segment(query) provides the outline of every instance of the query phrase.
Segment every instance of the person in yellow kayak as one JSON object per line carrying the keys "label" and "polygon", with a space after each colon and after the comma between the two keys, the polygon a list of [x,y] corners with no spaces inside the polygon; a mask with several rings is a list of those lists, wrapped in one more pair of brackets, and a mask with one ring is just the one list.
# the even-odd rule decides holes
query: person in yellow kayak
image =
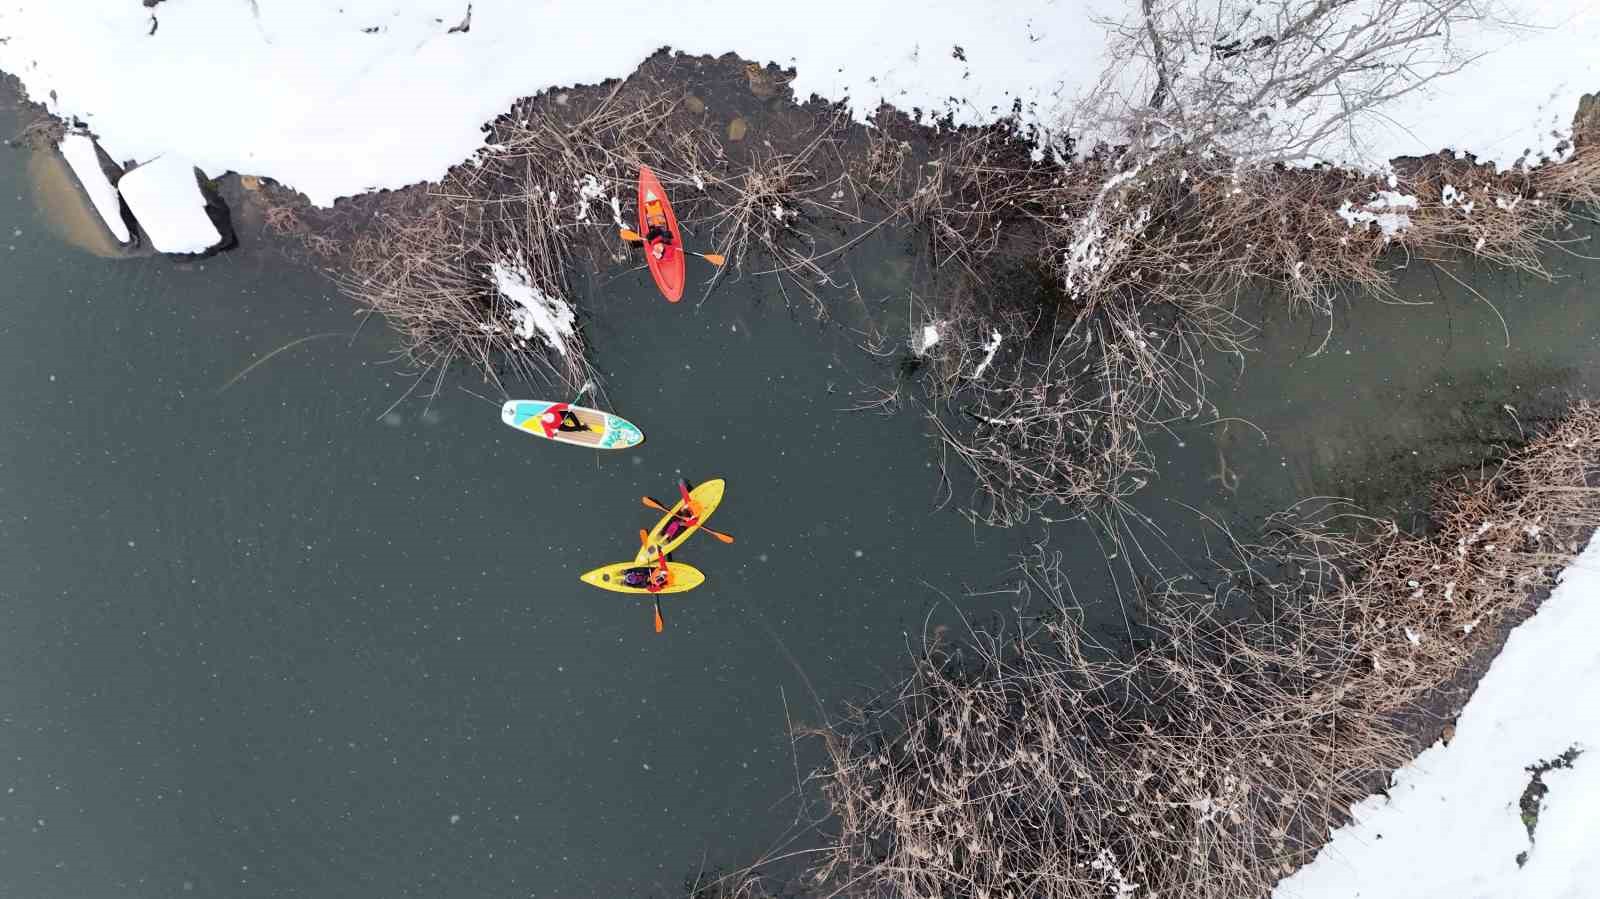
{"label": "person in yellow kayak", "polygon": [[644,239],[652,258],[658,261],[664,261],[670,257],[673,239],[663,204],[653,191],[646,191],[646,219],[648,226]]}
{"label": "person in yellow kayak", "polygon": [[663,556],[658,558],[658,564],[654,566],[641,566],[625,569],[622,573],[622,583],[626,586],[645,589],[648,593],[658,593],[671,583],[671,572]]}
{"label": "person in yellow kayak", "polygon": [[686,481],[680,480],[679,488],[683,501],[680,507],[671,516],[660,536],[659,544],[669,543],[685,531],[699,525],[698,508],[691,498]]}
{"label": "person in yellow kayak", "polygon": [[698,509],[692,499],[686,481],[680,480],[678,485],[682,499],[681,507],[669,522],[662,535],[661,543],[669,542],[681,533],[699,524]]}

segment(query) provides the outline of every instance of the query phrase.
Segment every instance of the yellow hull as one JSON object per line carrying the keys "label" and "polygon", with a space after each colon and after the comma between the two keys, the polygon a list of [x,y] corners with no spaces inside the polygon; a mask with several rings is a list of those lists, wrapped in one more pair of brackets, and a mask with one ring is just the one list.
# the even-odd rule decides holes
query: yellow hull
{"label": "yellow hull", "polygon": [[[699,529],[699,525],[681,531],[670,540],[663,543],[661,538],[673,518],[683,509],[682,498],[671,507],[672,511],[663,517],[650,532],[635,557],[634,564],[641,564],[653,561],[660,554],[670,554]],[[725,481],[721,479],[711,479],[690,490],[690,497],[699,508],[699,523],[704,524],[720,504],[725,490]]]}
{"label": "yellow hull", "polygon": [[582,574],[580,580],[597,588],[620,593],[642,595],[662,595],[686,592],[699,586],[706,581],[702,572],[690,565],[676,562],[669,562],[670,583],[656,594],[652,594],[646,589],[627,586],[622,581],[623,572],[631,568],[640,567],[636,562],[620,562],[604,566]]}

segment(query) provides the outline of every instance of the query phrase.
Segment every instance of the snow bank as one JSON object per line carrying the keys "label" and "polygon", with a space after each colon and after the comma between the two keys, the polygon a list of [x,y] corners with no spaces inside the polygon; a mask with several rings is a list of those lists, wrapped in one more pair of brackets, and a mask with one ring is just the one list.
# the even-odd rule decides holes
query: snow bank
{"label": "snow bank", "polygon": [[[691,54],[731,52],[796,68],[795,93],[851,100],[858,113],[871,113],[882,100],[908,110],[951,111],[961,123],[992,119],[1021,102],[1026,116],[1054,123],[1094,88],[1107,63],[1108,33],[1094,18],[1135,20],[1139,0],[1012,0],[1002,8],[971,0],[923,0],[912,14],[894,0],[824,0],[759,9],[709,0],[682,0],[648,29],[597,27],[591,3],[473,0],[468,22],[466,0],[255,0],[251,2],[168,1],[148,10],[129,0],[52,0],[8,5],[0,14],[0,68],[20,78],[33,98],[90,124],[114,159],[148,160],[168,153],[187,157],[209,173],[229,171],[274,177],[326,205],[339,196],[433,179],[483,145],[481,126],[521,97],[554,85],[597,82],[626,74],[663,44]],[[1458,30],[1457,36],[1480,60],[1333,137],[1322,158],[1371,166],[1395,156],[1458,148],[1504,164],[1553,145],[1566,130],[1580,93],[1600,87],[1600,5],[1585,0],[1506,0],[1498,24]]]}
{"label": "snow bank", "polygon": [[[1355,823],[1340,829],[1312,863],[1279,884],[1274,899],[1482,899],[1519,896],[1559,899],[1595,896],[1600,883],[1600,703],[1600,542],[1592,540],[1533,618],[1516,628],[1458,719],[1452,742],[1433,746],[1395,776],[1388,798],[1373,797],[1354,809]],[[1555,759],[1573,747],[1581,751],[1570,769],[1546,772],[1541,779],[1548,789],[1531,843],[1520,816],[1519,801],[1532,776],[1526,767]],[[1526,865],[1519,867],[1516,856],[1527,851]]]}
{"label": "snow bank", "polygon": [[545,343],[562,355],[568,355],[567,340],[574,332],[575,315],[571,306],[558,297],[548,295],[532,284],[525,268],[519,264],[501,262],[492,264],[492,276],[502,296],[516,305],[509,313],[517,337],[526,341],[540,335]]}
{"label": "snow bank", "polygon": [[193,164],[179,156],[164,154],[124,174],[118,183],[118,188],[140,226],[149,237],[154,248],[165,253],[199,254],[221,243],[222,237],[205,211],[206,200],[200,189]]}
{"label": "snow bank", "polygon": [[973,122],[1010,109],[1013,101],[1050,108],[1061,80],[1096,71],[1102,40],[1078,0],[1013,0],[1002,19],[987,4],[968,0],[924,0],[913,15],[889,0],[825,0],[760,9],[711,0],[683,0],[647,28],[603,27],[591,3],[473,0],[469,30],[450,32],[465,19],[467,0],[271,0],[212,2],[170,0],[148,11],[132,0],[53,0],[7,4],[0,14],[0,68],[21,78],[32,98],[89,123],[114,159],[143,159],[179,150],[207,172],[235,171],[277,178],[324,205],[343,195],[432,179],[483,145],[481,127],[517,99],[555,85],[593,83],[627,74],[663,45],[692,54],[729,52],[800,69],[793,87],[799,96],[852,97],[860,111],[873,112],[881,98],[904,108],[944,109],[948,98],[961,97],[958,118]]}
{"label": "snow bank", "polygon": [[1384,107],[1382,114],[1365,117],[1361,130],[1344,133],[1321,154],[1332,161],[1373,168],[1396,156],[1422,156],[1445,150],[1474,154],[1480,160],[1506,167],[1524,159],[1534,163],[1542,156],[1557,156],[1555,148],[1570,135],[1572,119],[1582,94],[1600,90],[1600,55],[1593,50],[1600,41],[1600,4],[1590,0],[1509,0],[1484,7],[1496,21],[1458,34],[1464,51],[1478,58],[1462,70]]}
{"label": "snow bank", "polygon": [[127,244],[131,239],[131,235],[121,215],[121,205],[117,190],[102,169],[93,139],[84,134],[70,133],[63,136],[59,145],[60,151],[92,202],[94,207],[118,243]]}

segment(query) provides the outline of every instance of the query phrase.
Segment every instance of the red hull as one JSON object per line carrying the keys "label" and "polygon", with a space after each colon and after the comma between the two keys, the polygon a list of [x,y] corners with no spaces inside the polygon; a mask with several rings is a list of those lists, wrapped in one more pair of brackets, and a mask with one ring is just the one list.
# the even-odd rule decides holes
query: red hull
{"label": "red hull", "polygon": [[646,210],[646,192],[653,192],[660,202],[665,214],[668,229],[672,237],[672,243],[667,249],[663,259],[657,260],[647,244],[646,249],[646,261],[650,272],[657,286],[668,301],[675,303],[681,301],[686,281],[686,266],[679,226],[664,189],[648,166],[641,166],[638,185],[638,232],[642,235],[648,233],[649,227]]}

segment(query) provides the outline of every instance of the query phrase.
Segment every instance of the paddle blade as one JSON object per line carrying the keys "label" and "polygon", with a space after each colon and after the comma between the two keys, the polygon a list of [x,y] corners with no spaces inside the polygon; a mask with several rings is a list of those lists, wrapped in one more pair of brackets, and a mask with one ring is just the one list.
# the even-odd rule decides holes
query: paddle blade
{"label": "paddle blade", "polygon": [[639,529],[639,537],[642,545],[648,545],[648,532],[643,529]]}
{"label": "paddle blade", "polygon": [[634,243],[643,242],[643,238],[636,232],[626,228],[622,228],[618,230],[621,239],[627,242]]}
{"label": "paddle blade", "polygon": [[732,544],[735,542],[733,536],[717,531],[712,531],[703,527],[701,528],[705,530],[718,540],[726,544]]}
{"label": "paddle blade", "polygon": [[722,267],[725,263],[725,257],[721,254],[705,253],[700,255],[709,263],[717,267]]}
{"label": "paddle blade", "polygon": [[654,624],[655,632],[659,634],[664,631],[664,623],[659,606],[659,600],[655,602],[654,617]]}
{"label": "paddle blade", "polygon": [[672,511],[659,502],[648,496],[641,497],[644,506],[666,513]]}

